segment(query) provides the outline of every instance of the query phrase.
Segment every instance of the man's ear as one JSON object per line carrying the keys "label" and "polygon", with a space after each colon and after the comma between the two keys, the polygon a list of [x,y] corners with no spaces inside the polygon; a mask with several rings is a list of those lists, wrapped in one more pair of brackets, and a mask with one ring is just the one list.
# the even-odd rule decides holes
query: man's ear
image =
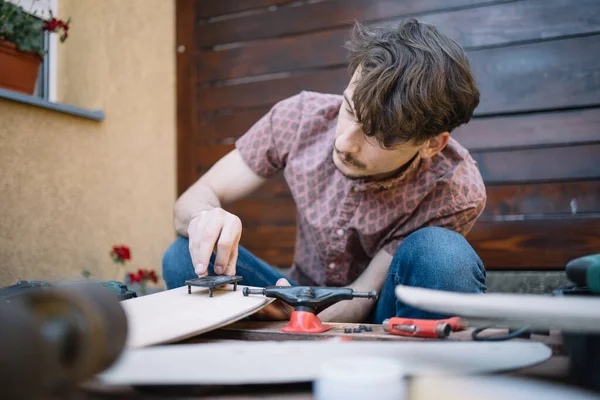
{"label": "man's ear", "polygon": [[419,152],[421,158],[430,158],[445,148],[449,140],[450,136],[449,132],[444,132],[431,139],[425,142],[423,146]]}

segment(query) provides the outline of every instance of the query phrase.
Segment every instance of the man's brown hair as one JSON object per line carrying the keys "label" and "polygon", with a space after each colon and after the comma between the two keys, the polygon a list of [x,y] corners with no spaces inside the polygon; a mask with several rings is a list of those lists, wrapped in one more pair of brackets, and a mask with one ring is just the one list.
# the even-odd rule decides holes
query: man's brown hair
{"label": "man's brown hair", "polygon": [[441,33],[433,26],[412,19],[401,22],[396,28],[384,28],[370,29],[357,22],[346,46],[350,52],[349,68],[352,75],[360,67],[360,72],[353,94],[354,112],[365,134],[376,139],[383,148],[391,148],[398,144],[412,141],[419,144],[444,132],[450,132],[458,126],[468,122],[479,102],[479,93],[465,53],[457,43]]}

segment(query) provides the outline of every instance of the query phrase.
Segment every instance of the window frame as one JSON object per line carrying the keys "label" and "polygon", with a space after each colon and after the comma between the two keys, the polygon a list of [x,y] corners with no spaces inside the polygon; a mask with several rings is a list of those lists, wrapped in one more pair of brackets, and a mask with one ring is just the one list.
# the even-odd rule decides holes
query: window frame
{"label": "window frame", "polygon": [[[57,67],[58,35],[44,32],[43,43],[46,54],[43,59],[38,76],[38,80],[36,83],[36,88],[33,96],[51,102],[57,102]],[[58,15],[58,0],[7,0],[7,1],[20,6],[28,13],[33,14],[37,17],[46,20],[50,18],[49,10],[54,16]]]}

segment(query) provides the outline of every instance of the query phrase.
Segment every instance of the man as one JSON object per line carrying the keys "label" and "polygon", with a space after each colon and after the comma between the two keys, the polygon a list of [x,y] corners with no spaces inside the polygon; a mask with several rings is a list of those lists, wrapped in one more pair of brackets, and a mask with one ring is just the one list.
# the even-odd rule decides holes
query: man
{"label": "man", "polygon": [[[456,43],[428,25],[410,19],[391,29],[370,30],[357,23],[349,41],[351,81],[342,96],[305,92],[279,102],[243,136],[237,140],[235,149],[219,161],[178,199],[175,208],[175,226],[180,236],[164,255],[163,273],[168,288],[182,286],[185,280],[209,273],[243,275],[245,284],[256,286],[297,284],[306,285],[348,286],[360,291],[379,290],[378,303],[365,299],[336,303],[318,314],[323,321],[380,323],[388,317],[439,318],[443,316],[415,309],[396,300],[393,289],[399,284],[462,292],[484,292],[486,288],[484,266],[464,237],[484,209],[486,199],[485,188],[476,164],[467,151],[450,137],[450,132],[459,125],[467,123],[479,102],[479,95],[465,53]],[[240,218],[226,211],[228,204],[246,196],[279,172],[283,172],[297,206],[297,240],[294,262],[288,279],[238,244],[243,230]],[[287,309],[270,308],[272,318],[285,318]]]}

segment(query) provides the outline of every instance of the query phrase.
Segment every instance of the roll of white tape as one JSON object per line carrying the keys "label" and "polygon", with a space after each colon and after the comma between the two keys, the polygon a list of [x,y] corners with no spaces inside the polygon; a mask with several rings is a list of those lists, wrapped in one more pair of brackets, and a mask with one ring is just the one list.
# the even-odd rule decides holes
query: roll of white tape
{"label": "roll of white tape", "polygon": [[323,364],[319,376],[313,383],[313,392],[315,400],[346,400],[363,399],[396,400],[404,399],[406,390],[405,375],[401,362],[397,360],[383,357],[352,357],[335,359]]}

